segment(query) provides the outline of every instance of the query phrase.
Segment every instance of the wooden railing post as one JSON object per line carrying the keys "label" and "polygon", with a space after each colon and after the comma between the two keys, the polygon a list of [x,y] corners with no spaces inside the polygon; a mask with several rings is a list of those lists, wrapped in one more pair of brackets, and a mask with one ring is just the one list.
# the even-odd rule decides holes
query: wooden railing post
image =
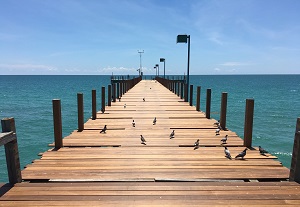
{"label": "wooden railing post", "polygon": [[253,126],[254,108],[254,99],[248,99],[246,100],[245,115],[244,132],[244,146],[250,148],[251,148],[252,144],[252,138]]}
{"label": "wooden railing post", "polygon": [[188,86],[185,82],[184,87],[184,98],[185,102],[188,102]]}
{"label": "wooden railing post", "polygon": [[117,99],[116,94],[116,83],[113,83],[113,102],[116,102],[116,97]]}
{"label": "wooden railing post", "polygon": [[[17,138],[15,134],[15,139],[5,144],[4,143],[6,158],[8,175],[9,179],[9,183],[13,184],[22,182],[21,170],[20,165],[19,153],[18,148]],[[9,132],[14,131],[12,132],[16,133],[15,122],[14,118],[6,118],[1,120],[2,130],[2,132]]]}
{"label": "wooden railing post", "polygon": [[58,149],[63,147],[62,134],[62,125],[61,108],[61,103],[60,99],[54,99],[52,100],[53,106],[53,117],[54,131],[55,149]]}
{"label": "wooden railing post", "polygon": [[193,106],[193,85],[190,85],[190,90],[189,93],[190,91],[189,97],[190,95],[189,105],[192,106]]}
{"label": "wooden railing post", "polygon": [[117,96],[118,98],[121,97],[120,92],[120,82],[118,82],[117,85]]}
{"label": "wooden railing post", "polygon": [[295,134],[294,139],[293,152],[292,157],[290,170],[289,181],[294,181],[298,183],[300,183],[300,118],[297,118]]}
{"label": "wooden railing post", "polygon": [[180,82],[177,81],[177,95],[179,98],[180,94]]}
{"label": "wooden railing post", "polygon": [[206,118],[210,119],[211,104],[211,89],[207,89],[206,100]]}
{"label": "wooden railing post", "polygon": [[122,97],[123,93],[123,81],[121,81],[119,85],[120,85],[120,89],[118,90],[120,90],[119,97]]}
{"label": "wooden railing post", "polygon": [[201,86],[197,86],[197,97],[196,101],[197,99],[196,104],[196,111],[200,111],[200,100],[201,90]]}
{"label": "wooden railing post", "polygon": [[78,114],[78,132],[82,132],[84,129],[84,112],[83,97],[83,93],[77,93],[77,98]]}
{"label": "wooden railing post", "polygon": [[184,93],[184,84],[185,83],[181,82],[181,89],[180,98],[183,99]]}
{"label": "wooden railing post", "polygon": [[92,91],[92,120],[96,120],[96,112],[97,114],[96,109],[96,91],[94,88]]}
{"label": "wooden railing post", "polygon": [[224,131],[226,128],[226,121],[227,105],[227,96],[228,96],[227,92],[223,92],[221,98],[221,103],[220,118],[220,125]]}
{"label": "wooden railing post", "polygon": [[108,85],[108,106],[111,106],[111,101],[112,99],[111,95],[112,97],[111,92],[111,85]]}
{"label": "wooden railing post", "polygon": [[105,111],[105,104],[106,106],[105,101],[105,88],[103,85],[102,88],[101,93],[102,99],[101,103],[102,101],[101,105],[102,103],[102,109],[104,113]]}

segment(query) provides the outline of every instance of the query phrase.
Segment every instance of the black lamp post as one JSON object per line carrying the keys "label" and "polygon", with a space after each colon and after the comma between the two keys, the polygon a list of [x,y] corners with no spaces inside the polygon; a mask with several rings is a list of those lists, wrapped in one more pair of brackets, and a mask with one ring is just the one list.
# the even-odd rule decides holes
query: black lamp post
{"label": "black lamp post", "polygon": [[160,62],[164,62],[164,80],[165,78],[165,58],[160,58]]}
{"label": "black lamp post", "polygon": [[158,71],[157,75],[159,78],[159,64],[154,65],[156,66]]}
{"label": "black lamp post", "polygon": [[190,56],[190,35],[177,35],[177,43],[188,43],[188,57],[187,72],[187,87],[185,96],[185,100],[187,103],[188,99],[189,83],[189,72]]}

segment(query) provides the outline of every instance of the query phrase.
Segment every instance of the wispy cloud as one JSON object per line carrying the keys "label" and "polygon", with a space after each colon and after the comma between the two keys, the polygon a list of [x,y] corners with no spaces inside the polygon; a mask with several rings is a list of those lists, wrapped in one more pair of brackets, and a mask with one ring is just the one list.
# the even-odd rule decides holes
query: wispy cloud
{"label": "wispy cloud", "polygon": [[210,33],[208,39],[213,42],[220,45],[224,45],[224,41],[223,41],[221,36],[220,33],[214,32],[212,33]]}
{"label": "wispy cloud", "polygon": [[26,70],[41,70],[46,71],[44,70],[49,71],[57,71],[57,68],[52,66],[36,64],[0,64],[0,69],[9,69]]}
{"label": "wispy cloud", "polygon": [[109,67],[111,66],[99,69],[100,72],[132,72],[138,70],[134,68],[118,67]]}
{"label": "wispy cloud", "polygon": [[222,63],[218,65],[225,66],[233,67],[238,66],[244,66],[253,65],[251,63],[241,62],[224,62],[226,63]]}

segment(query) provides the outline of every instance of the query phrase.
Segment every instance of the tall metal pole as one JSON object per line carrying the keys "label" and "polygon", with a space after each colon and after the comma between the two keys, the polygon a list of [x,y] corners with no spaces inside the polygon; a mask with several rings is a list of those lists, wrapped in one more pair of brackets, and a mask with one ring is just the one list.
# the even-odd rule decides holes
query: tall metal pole
{"label": "tall metal pole", "polygon": [[164,80],[165,78],[165,58],[164,60]]}
{"label": "tall metal pole", "polygon": [[185,100],[188,100],[189,88],[189,72],[190,58],[190,35],[187,35],[188,43],[188,58],[187,73],[187,95],[186,93],[187,99]]}
{"label": "tall metal pole", "polygon": [[138,52],[140,55],[140,62],[139,75],[140,76],[142,72],[142,53],[144,53],[144,50],[140,51],[139,49]]}

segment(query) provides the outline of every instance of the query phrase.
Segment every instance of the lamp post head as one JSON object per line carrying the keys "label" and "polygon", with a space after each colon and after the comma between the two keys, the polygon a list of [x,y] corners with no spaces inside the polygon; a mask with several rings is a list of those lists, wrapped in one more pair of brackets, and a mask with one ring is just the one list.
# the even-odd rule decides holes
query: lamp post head
{"label": "lamp post head", "polygon": [[160,62],[164,62],[165,60],[165,58],[160,58]]}
{"label": "lamp post head", "polygon": [[159,65],[157,64],[154,66],[159,67]]}
{"label": "lamp post head", "polygon": [[185,35],[187,34],[183,35],[177,35],[177,42],[175,43],[187,43],[187,39],[189,38],[189,35]]}

